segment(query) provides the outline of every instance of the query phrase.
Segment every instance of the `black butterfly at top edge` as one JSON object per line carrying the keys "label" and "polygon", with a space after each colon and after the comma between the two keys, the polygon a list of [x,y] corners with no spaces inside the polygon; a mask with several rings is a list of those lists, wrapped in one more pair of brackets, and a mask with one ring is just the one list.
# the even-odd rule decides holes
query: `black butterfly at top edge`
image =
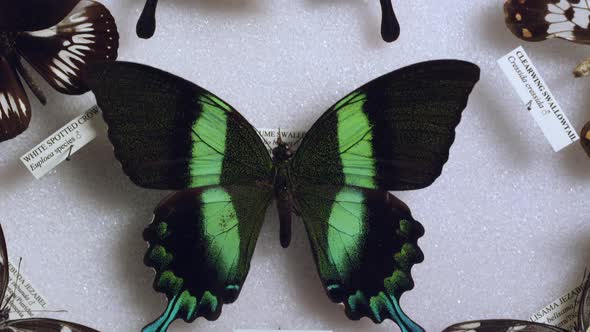
{"label": "black butterfly at top edge", "polygon": [[[514,320],[506,320],[497,319],[493,320],[486,320],[465,322],[452,325],[443,330],[443,332],[571,332],[564,329],[550,325],[528,321]],[[584,284],[580,293],[577,316],[577,320],[573,332],[587,332],[590,328],[590,277],[586,277]]]}
{"label": "black butterfly at top edge", "polygon": [[281,245],[286,248],[290,243],[292,212],[300,216],[306,228],[320,279],[329,298],[336,303],[343,303],[347,317],[354,320],[368,317],[377,324],[391,319],[405,332],[425,331],[403,312],[400,302],[401,295],[415,286],[410,272],[413,265],[422,262],[423,254],[417,243],[424,232],[422,225],[413,218],[408,206],[388,191],[428,188],[441,173],[455,138],[455,131],[472,90],[479,79],[480,68],[472,63],[455,60],[440,60],[415,64],[379,77],[350,93],[326,111],[305,135],[295,154],[283,141],[270,155],[257,131],[238,111],[218,97],[193,83],[158,69],[134,63],[116,62],[92,65],[86,77],[109,128],[109,137],[124,171],[136,185],[153,189],[178,190],[160,202],[144,235],[150,246],[145,256],[145,265],[155,268],[154,290],[167,294],[168,306],[162,316],[144,328],[143,332],[164,332],[176,318],[190,322],[200,317],[215,321],[220,315],[223,304],[232,303],[238,298],[249,270],[251,257],[268,207],[275,200],[279,215]]}
{"label": "black butterfly at top edge", "polygon": [[9,269],[7,247],[2,227],[0,224],[0,331],[5,332],[62,332],[66,331],[71,332],[98,332],[97,330],[75,323],[52,319],[44,318],[32,318],[12,320],[9,319],[10,309],[10,297],[5,298],[7,292],[9,280]]}
{"label": "black butterfly at top edge", "polygon": [[34,82],[30,72],[24,67],[22,59],[26,60],[51,86],[61,93],[74,95],[83,94],[89,90],[79,77],[82,70],[90,63],[96,61],[115,60],[117,56],[119,37],[114,19],[106,7],[96,1],[88,0],[5,0],[0,3],[0,142],[13,138],[27,129],[31,118],[31,106],[27,95],[19,77],[20,75],[43,105],[47,102],[44,94]]}
{"label": "black butterfly at top edge", "polygon": [[[400,32],[400,27],[392,5],[391,0],[380,0],[382,11],[382,17],[381,34],[383,39],[387,42],[392,42],[398,39]],[[147,0],[139,20],[136,27],[136,32],[139,37],[145,39],[149,39],[154,35],[156,27],[156,8],[159,0]]]}
{"label": "black butterfly at top edge", "polygon": [[[515,36],[523,40],[531,42],[536,42],[554,38],[562,39],[581,44],[590,45],[590,6],[588,1],[572,0],[507,0],[504,5],[505,20],[506,24]],[[573,72],[576,77],[587,76],[590,72],[590,57],[582,62],[575,68]]]}

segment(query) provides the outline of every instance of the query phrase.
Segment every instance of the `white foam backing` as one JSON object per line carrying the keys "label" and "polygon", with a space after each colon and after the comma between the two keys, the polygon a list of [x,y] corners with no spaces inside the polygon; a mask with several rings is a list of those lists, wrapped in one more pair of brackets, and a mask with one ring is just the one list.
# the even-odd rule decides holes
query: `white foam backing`
{"label": "white foam backing", "polygon": [[[423,60],[453,58],[471,61],[481,66],[481,80],[471,96],[442,176],[428,189],[399,194],[424,226],[427,234],[419,241],[426,260],[413,268],[415,289],[402,296],[402,308],[428,331],[438,331],[452,323],[467,319],[507,317],[525,319],[579,281],[590,258],[590,210],[586,201],[590,191],[590,162],[578,144],[555,154],[497,66],[496,60],[521,43],[504,25],[501,1],[427,0],[393,1],[403,31],[397,43],[385,44],[379,35],[380,9],[377,0],[322,1],[318,0],[162,0],[158,10],[158,27],[155,37],[148,41],[137,39],[134,28],[144,0],[104,0],[116,18],[121,36],[120,59],[149,64],[176,73],[212,91],[237,108],[255,127],[307,129],[334,102],[360,85],[387,72]],[[67,313],[46,315],[84,323],[103,331],[138,331],[165,309],[165,296],[152,291],[153,272],[142,263],[146,246],[141,233],[151,219],[152,209],[166,193],[142,189],[127,180],[114,156],[105,134],[41,180],[34,180],[17,158],[94,103],[92,96],[64,97],[42,82],[50,103],[44,108],[31,97],[34,110],[32,123],[26,133],[0,146],[0,211],[11,257],[24,257],[22,270],[48,299],[52,310],[65,309]],[[286,251],[279,246],[277,214],[272,207],[261,232],[249,275],[237,303],[224,306],[220,319],[212,323],[201,318],[189,325],[177,320],[170,331],[230,331],[235,328],[262,329],[327,329],[337,332],[398,330],[391,321],[375,326],[370,320],[348,321],[341,306],[329,302],[319,282],[302,223],[295,223],[292,245]],[[590,53],[590,48],[561,41],[523,44],[577,130],[590,118],[590,79],[574,79],[570,70]]]}

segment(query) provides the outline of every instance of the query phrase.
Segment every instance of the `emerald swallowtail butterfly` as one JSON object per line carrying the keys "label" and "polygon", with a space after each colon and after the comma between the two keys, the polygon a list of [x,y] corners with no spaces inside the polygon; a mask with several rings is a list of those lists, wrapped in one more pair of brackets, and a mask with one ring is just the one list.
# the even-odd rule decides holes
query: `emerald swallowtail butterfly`
{"label": "emerald swallowtail butterfly", "polygon": [[9,281],[9,269],[7,249],[5,238],[0,224],[0,331],[13,332],[90,332],[99,332],[91,328],[74,323],[46,318],[33,318],[13,320],[9,320],[11,296],[6,297]]}
{"label": "emerald swallowtail butterfly", "polygon": [[[391,0],[380,0],[382,11],[382,20],[381,33],[384,40],[388,42],[394,41],[399,37],[400,31],[400,27],[394,12]],[[146,3],[136,27],[136,33],[140,38],[149,39],[154,35],[156,27],[156,11],[158,0],[146,0]]]}
{"label": "emerald swallowtail butterfly", "polygon": [[[528,321],[512,320],[497,320],[488,320],[465,322],[453,325],[443,330],[443,332],[530,332],[570,332],[570,331],[550,325]],[[587,332],[590,328],[590,278],[587,278],[582,288],[579,300],[576,325],[572,332]]]}
{"label": "emerald swallowtail butterfly", "polygon": [[23,65],[22,57],[44,77],[51,86],[61,93],[70,94],[82,94],[88,91],[78,75],[92,61],[116,60],[118,45],[118,34],[114,19],[106,8],[97,2],[89,0],[5,0],[0,5],[0,142],[13,138],[23,132],[28,127],[31,117],[31,105],[18,75],[22,77],[41,102],[45,104],[45,97]]}
{"label": "emerald swallowtail butterfly", "polygon": [[153,221],[143,234],[150,246],[144,262],[156,270],[154,289],[167,295],[169,303],[161,317],[144,328],[144,332],[165,331],[176,318],[191,322],[200,316],[213,321],[219,317],[223,304],[234,302],[241,291],[267,208],[274,198],[279,212],[281,245],[289,246],[292,213],[302,216],[320,277],[330,299],[345,306],[346,315],[353,320],[368,317],[378,324],[390,318],[404,331],[424,331],[402,311],[399,300],[403,292],[414,288],[410,268],[424,259],[417,242],[424,232],[422,225],[414,219],[407,205],[391,194],[389,190],[411,190],[427,187],[441,174],[469,95],[479,78],[479,68],[470,62],[443,60],[416,64],[387,74],[355,90],[326,111],[307,133],[294,155],[283,141],[270,155],[258,133],[234,108],[207,90],[171,74],[140,64],[117,62],[91,66],[87,79],[109,127],[109,137],[126,174],[139,186],[156,189],[178,190],[157,205]]}

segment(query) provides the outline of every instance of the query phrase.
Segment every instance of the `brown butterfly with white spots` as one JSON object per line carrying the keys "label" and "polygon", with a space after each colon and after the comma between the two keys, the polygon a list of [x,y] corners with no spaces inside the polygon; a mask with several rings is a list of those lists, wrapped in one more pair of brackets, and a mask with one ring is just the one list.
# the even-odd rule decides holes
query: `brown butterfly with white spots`
{"label": "brown butterfly with white spots", "polygon": [[96,330],[79,324],[63,321],[44,318],[33,318],[13,320],[9,320],[10,307],[12,296],[5,297],[8,288],[9,280],[9,269],[7,249],[4,234],[0,224],[0,332],[99,332]]}
{"label": "brown butterfly with white spots", "polygon": [[[532,42],[541,41],[552,38],[558,38],[581,44],[590,45],[590,2],[587,0],[507,0],[504,5],[505,19],[506,24],[511,31],[519,38],[523,40]],[[579,64],[574,70],[574,75],[578,77],[590,75],[590,57]]]}
{"label": "brown butterfly with white spots", "polygon": [[[550,325],[528,321],[512,320],[483,320],[479,321],[472,321],[455,324],[443,330],[443,332],[570,332],[570,331]],[[579,300],[576,325],[572,332],[590,332],[590,277],[586,277]]]}
{"label": "brown butterfly with white spots", "polygon": [[86,93],[88,89],[80,78],[80,74],[88,64],[96,61],[115,60],[117,56],[119,37],[114,19],[106,7],[96,1],[88,0],[7,0],[0,2],[0,142],[13,138],[27,129],[31,118],[31,105],[20,79],[19,74],[42,104],[47,103],[44,94],[34,82],[32,76],[23,64],[23,58],[54,88],[61,93],[74,95]]}

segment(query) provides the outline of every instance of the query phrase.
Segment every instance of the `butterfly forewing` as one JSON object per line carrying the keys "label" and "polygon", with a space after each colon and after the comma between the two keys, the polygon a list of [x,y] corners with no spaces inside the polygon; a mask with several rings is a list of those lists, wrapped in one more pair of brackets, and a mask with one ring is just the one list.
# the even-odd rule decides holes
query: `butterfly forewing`
{"label": "butterfly forewing", "polygon": [[0,55],[0,142],[13,138],[21,133],[28,128],[31,117],[31,109],[29,101],[21,82],[14,68],[7,58]]}
{"label": "butterfly forewing", "polygon": [[527,41],[541,41],[550,38],[560,38],[572,41],[577,43],[590,44],[590,9],[587,1],[571,0],[506,0],[504,7],[506,26],[518,37]]}
{"label": "butterfly forewing", "polygon": [[[398,70],[374,80],[345,97],[324,114],[308,132],[292,162],[292,173],[297,180],[312,184],[349,185],[372,189],[397,190],[418,189],[428,186],[440,175],[455,137],[454,131],[460,120],[462,111],[466,107],[469,94],[479,78],[479,69],[476,65],[460,61],[446,60],[421,63]],[[337,133],[332,136],[325,133]]]}
{"label": "butterfly forewing", "polygon": [[1,2],[0,7],[0,30],[17,32],[24,31],[34,31],[48,28],[60,22],[81,0],[26,0],[10,1],[6,0]]}
{"label": "butterfly forewing", "polygon": [[579,299],[578,317],[577,322],[578,331],[583,332],[587,332],[588,329],[590,329],[590,276],[586,276],[586,277]]}
{"label": "butterfly forewing", "polygon": [[88,88],[81,79],[81,73],[91,62],[115,60],[117,57],[119,38],[114,19],[106,7],[97,2],[89,0],[81,0],[76,7],[55,26],[45,30],[22,34],[18,38],[16,42],[17,51],[59,92],[70,94],[81,94],[87,92]]}
{"label": "butterfly forewing", "polygon": [[150,247],[145,257],[145,264],[156,269],[154,287],[157,291],[165,293],[169,301],[168,307],[161,317],[146,327],[144,331],[165,331],[172,321],[179,318],[191,322],[200,316],[214,321],[219,317],[223,303],[231,303],[237,299],[248,272],[252,255],[261,226],[264,220],[265,212],[273,196],[272,188],[236,186],[213,186],[205,188],[188,190],[175,193],[160,203],[154,214],[154,221],[144,233],[145,239],[149,242]]}
{"label": "butterfly forewing", "polygon": [[560,328],[545,324],[536,323],[528,321],[510,320],[484,320],[480,321],[475,321],[459,323],[446,328],[442,332],[568,332],[565,330]]}
{"label": "butterfly forewing", "polygon": [[171,74],[149,67],[131,63],[117,62],[97,65],[89,72],[88,81],[109,127],[109,137],[115,148],[116,157],[121,161],[125,173],[138,185],[151,188],[180,190],[210,185],[253,184],[257,181],[270,183],[272,163],[268,152],[254,128],[235,110],[216,96],[192,83]]}

